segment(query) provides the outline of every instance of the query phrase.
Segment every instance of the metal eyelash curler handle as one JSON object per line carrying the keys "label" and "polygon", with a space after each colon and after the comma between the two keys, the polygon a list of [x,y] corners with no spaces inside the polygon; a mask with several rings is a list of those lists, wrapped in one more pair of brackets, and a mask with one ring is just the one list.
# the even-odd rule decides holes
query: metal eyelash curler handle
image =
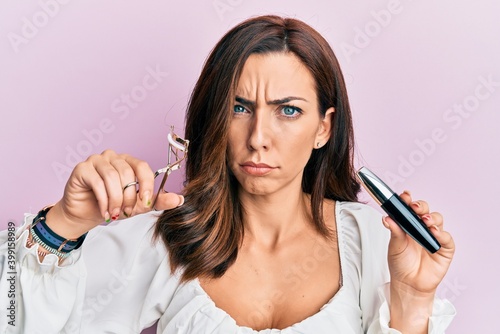
{"label": "metal eyelash curler handle", "polygon": [[[172,125],[171,131],[167,136],[169,146],[168,153],[167,166],[158,170],[154,174],[155,180],[159,175],[164,174],[163,178],[161,182],[155,198],[152,205],[153,209],[156,210],[155,205],[159,195],[161,191],[168,192],[164,188],[166,182],[168,177],[172,171],[179,169],[181,167],[181,163],[186,157],[188,151],[189,141],[180,137],[173,132],[174,129]],[[133,186],[137,187],[138,181],[133,181],[124,186],[123,191],[125,191],[128,187]],[[138,189],[135,190],[138,192]]]}
{"label": "metal eyelash curler handle", "polygon": [[188,150],[189,144],[189,140],[184,139],[180,137],[173,132],[173,125],[171,131],[167,136],[168,141],[169,145],[168,151],[167,166],[156,171],[154,175],[155,180],[159,175],[164,174],[163,178],[161,182],[155,198],[152,205],[153,209],[156,210],[155,205],[159,195],[162,190],[165,192],[164,187],[170,173],[175,170],[181,168],[181,163],[186,157]]}

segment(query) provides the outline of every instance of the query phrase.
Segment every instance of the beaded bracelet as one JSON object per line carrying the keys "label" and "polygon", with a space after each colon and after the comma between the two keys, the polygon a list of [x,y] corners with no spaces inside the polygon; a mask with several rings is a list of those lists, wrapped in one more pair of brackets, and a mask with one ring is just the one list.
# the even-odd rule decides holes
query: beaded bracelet
{"label": "beaded bracelet", "polygon": [[[69,251],[68,253],[64,253],[57,250],[49,246],[42,241],[41,241],[39,237],[34,233],[32,228],[30,228],[30,235],[32,239],[32,243],[37,243],[41,247],[47,251],[57,256],[62,259],[66,258],[70,255]],[[40,253],[37,254],[43,258],[46,254],[42,255],[43,253],[38,252]]]}
{"label": "beaded bracelet", "polygon": [[83,243],[87,234],[86,233],[75,240],[71,239],[66,239],[60,236],[51,230],[46,223],[46,213],[53,207],[51,206],[44,208],[38,213],[30,227],[30,234],[33,240],[46,250],[49,252],[54,254],[61,258],[66,258],[72,250],[78,249]]}

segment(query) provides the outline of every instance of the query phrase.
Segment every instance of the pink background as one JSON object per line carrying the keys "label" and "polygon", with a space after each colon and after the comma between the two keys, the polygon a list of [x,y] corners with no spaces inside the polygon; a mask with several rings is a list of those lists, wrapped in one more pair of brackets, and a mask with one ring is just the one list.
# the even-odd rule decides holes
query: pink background
{"label": "pink background", "polygon": [[[2,116],[0,136],[0,186],[0,228],[5,228],[9,220],[20,224],[24,212],[34,212],[60,198],[70,169],[80,160],[109,148],[147,160],[155,170],[165,163],[166,134],[171,124],[181,133],[186,102],[206,56],[219,38],[231,27],[250,16],[271,13],[302,18],[325,36],[336,52],[347,80],[355,123],[359,165],[365,164],[381,175],[398,191],[410,189],[415,197],[425,199],[445,216],[446,228],[452,232],[458,245],[455,260],[439,291],[439,296],[452,300],[459,311],[448,333],[497,333],[500,290],[498,282],[500,245],[498,238],[500,231],[495,208],[499,203],[497,167],[499,163],[500,47],[500,3],[496,1],[445,0],[441,1],[381,0],[366,2],[341,1],[225,0],[203,1],[94,1],[42,0],[38,1],[1,1],[0,6],[0,104]],[[180,173],[170,183],[170,190],[180,190]],[[153,71],[158,72],[156,80],[146,76]]]}

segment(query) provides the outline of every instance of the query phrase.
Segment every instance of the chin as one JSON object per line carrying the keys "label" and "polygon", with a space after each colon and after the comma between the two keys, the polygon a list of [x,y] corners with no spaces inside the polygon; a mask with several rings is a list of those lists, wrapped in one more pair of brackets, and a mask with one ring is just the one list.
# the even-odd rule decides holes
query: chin
{"label": "chin", "polygon": [[248,193],[248,194],[261,196],[259,195],[268,195],[276,191],[276,189],[272,189],[275,187],[270,187],[270,185],[264,183],[269,183],[263,180],[253,181],[255,180],[253,180],[250,182],[246,182],[244,181],[239,183],[240,192]]}

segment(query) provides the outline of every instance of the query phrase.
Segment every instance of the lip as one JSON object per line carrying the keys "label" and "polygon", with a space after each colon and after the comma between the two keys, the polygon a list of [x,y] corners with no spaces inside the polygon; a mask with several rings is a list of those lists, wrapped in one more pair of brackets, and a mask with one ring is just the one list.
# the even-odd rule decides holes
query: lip
{"label": "lip", "polygon": [[255,176],[264,176],[268,174],[277,167],[273,167],[268,165],[264,163],[257,163],[249,161],[241,164],[240,165],[240,166],[244,172],[250,175]]}

